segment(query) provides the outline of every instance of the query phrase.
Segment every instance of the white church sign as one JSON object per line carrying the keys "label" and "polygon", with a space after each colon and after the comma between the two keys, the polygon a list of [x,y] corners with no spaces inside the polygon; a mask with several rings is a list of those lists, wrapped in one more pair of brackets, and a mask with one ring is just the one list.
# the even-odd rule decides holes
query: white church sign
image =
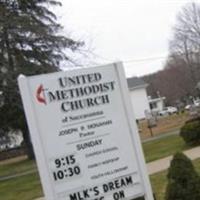
{"label": "white church sign", "polygon": [[136,198],[142,196],[149,200],[153,199],[150,185],[146,170],[143,156],[134,117],[132,115],[126,80],[121,62],[93,68],[86,68],[37,76],[27,77],[20,75],[18,79],[22,98],[35,152],[46,200],[107,200],[130,199]]}

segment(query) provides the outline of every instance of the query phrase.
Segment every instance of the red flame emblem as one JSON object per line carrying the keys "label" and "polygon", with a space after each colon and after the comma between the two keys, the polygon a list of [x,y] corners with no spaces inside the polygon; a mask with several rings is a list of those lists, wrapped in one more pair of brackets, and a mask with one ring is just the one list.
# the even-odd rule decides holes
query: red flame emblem
{"label": "red flame emblem", "polygon": [[36,93],[36,97],[39,103],[44,103],[46,106],[46,102],[45,98],[43,85],[40,85],[37,89]]}

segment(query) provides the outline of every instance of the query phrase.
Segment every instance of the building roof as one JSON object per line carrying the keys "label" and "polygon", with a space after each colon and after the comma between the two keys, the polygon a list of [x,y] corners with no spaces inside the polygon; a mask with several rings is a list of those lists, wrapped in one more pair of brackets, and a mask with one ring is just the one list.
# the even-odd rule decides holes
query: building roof
{"label": "building roof", "polygon": [[129,90],[132,90],[140,88],[145,88],[149,85],[148,84],[144,82],[141,78],[135,77],[130,77],[132,78],[128,78],[127,81]]}
{"label": "building roof", "polygon": [[158,101],[163,101],[167,98],[165,97],[160,97],[156,98],[153,98],[155,99],[148,98],[149,103],[160,102]]}

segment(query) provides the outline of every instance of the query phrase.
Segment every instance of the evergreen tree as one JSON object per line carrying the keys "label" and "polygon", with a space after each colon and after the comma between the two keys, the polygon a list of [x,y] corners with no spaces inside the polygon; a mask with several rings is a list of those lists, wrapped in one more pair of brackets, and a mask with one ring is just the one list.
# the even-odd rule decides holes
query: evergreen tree
{"label": "evergreen tree", "polygon": [[200,198],[200,179],[192,164],[191,160],[187,158],[184,154],[180,153],[177,153],[171,162],[167,177],[168,177],[168,184],[166,192],[166,200],[199,200]]}
{"label": "evergreen tree", "polygon": [[[24,114],[17,84],[17,76],[22,73],[26,75],[32,75],[57,71],[62,61],[71,61],[70,57],[65,52],[66,49],[72,53],[84,44],[65,37],[59,34],[59,32],[62,28],[60,24],[56,22],[56,17],[54,13],[49,10],[50,6],[61,6],[60,2],[52,0],[0,0],[0,89],[1,93],[0,120],[0,129],[7,131],[12,130],[20,130],[23,132],[24,140],[28,147],[31,147],[27,126],[25,122]],[[34,154],[29,154],[30,156]]]}

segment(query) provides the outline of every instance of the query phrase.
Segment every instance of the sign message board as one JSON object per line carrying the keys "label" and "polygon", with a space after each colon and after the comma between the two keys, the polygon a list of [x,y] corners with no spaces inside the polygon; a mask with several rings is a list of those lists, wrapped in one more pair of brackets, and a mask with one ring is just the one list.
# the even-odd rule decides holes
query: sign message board
{"label": "sign message board", "polygon": [[92,68],[86,68],[37,76],[27,77],[20,75],[18,81],[33,144],[35,152],[46,200],[104,200],[131,199],[142,196],[149,200],[153,199],[149,182],[145,168],[144,160],[138,135],[135,121],[130,110],[131,106],[129,101],[126,81],[121,63],[115,63],[109,65]]}

